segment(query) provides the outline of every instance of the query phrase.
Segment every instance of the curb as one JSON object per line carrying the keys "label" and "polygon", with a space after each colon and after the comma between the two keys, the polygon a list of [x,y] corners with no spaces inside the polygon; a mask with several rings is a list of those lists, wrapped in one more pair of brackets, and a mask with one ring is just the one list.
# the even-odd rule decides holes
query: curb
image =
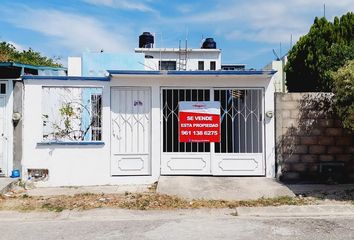
{"label": "curb", "polygon": [[354,216],[354,205],[347,204],[345,205],[317,205],[295,206],[282,206],[272,207],[274,206],[266,207],[240,207],[236,208],[237,216],[244,217],[307,217],[330,216]]}

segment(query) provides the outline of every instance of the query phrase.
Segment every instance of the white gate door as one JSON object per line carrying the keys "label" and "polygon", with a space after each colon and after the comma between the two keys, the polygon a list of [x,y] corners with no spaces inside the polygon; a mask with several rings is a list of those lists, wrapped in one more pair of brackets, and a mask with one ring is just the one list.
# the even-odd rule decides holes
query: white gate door
{"label": "white gate door", "polygon": [[178,106],[179,101],[210,101],[210,89],[197,89],[185,88],[173,89],[167,88],[169,89],[162,89],[162,106],[161,104],[162,111],[161,118],[162,126],[162,143],[161,166],[161,174],[170,175],[211,175],[211,157],[210,153],[211,147],[211,143],[180,143],[178,139],[178,115],[179,111]]}
{"label": "white gate door", "polygon": [[[263,176],[265,173],[264,138],[264,108],[263,89],[231,88],[219,89],[215,88],[211,89],[170,89],[162,89],[162,115],[162,135],[161,174],[168,175],[213,175],[236,176]],[[220,110],[221,118],[221,143],[180,143],[178,140],[178,101],[219,101],[221,106]]]}
{"label": "white gate door", "polygon": [[133,87],[129,88],[125,87],[117,87],[111,89],[111,120],[112,124],[111,133],[111,175],[151,175],[150,145],[151,136],[150,132],[151,126],[150,115],[151,109],[151,92],[149,88],[143,88]]}
{"label": "white gate door", "polygon": [[3,175],[5,175],[7,171],[7,160],[5,156],[6,156],[6,147],[7,141],[6,143],[5,128],[5,111],[6,97],[4,96],[0,96],[0,176]]}
{"label": "white gate door", "polygon": [[221,142],[214,144],[214,150],[212,153],[212,175],[218,175],[243,176],[260,176],[265,175],[265,167],[264,140],[264,119],[263,106],[264,102],[263,97],[263,89],[259,88],[248,89],[246,88],[230,88],[226,89],[214,89],[214,101],[219,101],[221,106],[220,110],[221,118]]}

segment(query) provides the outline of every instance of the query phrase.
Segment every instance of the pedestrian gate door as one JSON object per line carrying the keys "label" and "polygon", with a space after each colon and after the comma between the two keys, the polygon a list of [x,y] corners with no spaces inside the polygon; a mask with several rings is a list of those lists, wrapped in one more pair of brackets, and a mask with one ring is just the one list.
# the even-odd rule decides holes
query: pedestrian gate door
{"label": "pedestrian gate door", "polygon": [[[264,101],[262,88],[239,88],[225,89],[221,88],[205,89],[180,89],[163,88],[161,91],[161,101],[162,117],[161,121],[162,133],[161,173],[167,175],[264,175],[265,171],[264,142],[264,116],[263,109]],[[181,101],[220,101],[221,125],[221,143],[179,143],[178,138],[178,103]]]}
{"label": "pedestrian gate door", "polygon": [[149,175],[151,171],[150,148],[150,128],[151,124],[150,120],[151,102],[151,94],[149,88],[131,88],[119,87],[111,89],[111,120],[112,124],[111,147],[111,175]]}

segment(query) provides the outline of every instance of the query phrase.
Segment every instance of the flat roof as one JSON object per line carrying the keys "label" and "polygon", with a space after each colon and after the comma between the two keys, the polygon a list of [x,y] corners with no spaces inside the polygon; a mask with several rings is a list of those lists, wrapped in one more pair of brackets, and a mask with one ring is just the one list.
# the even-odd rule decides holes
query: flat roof
{"label": "flat roof", "polygon": [[45,76],[29,75],[26,75],[22,76],[23,81],[24,80],[74,80],[79,81],[77,80],[86,81],[110,81],[110,77],[109,76],[105,77],[87,77],[77,76],[79,77],[73,76]]}
{"label": "flat roof", "polygon": [[156,53],[163,52],[178,52],[187,50],[187,52],[214,52],[212,53],[218,52],[216,53],[221,52],[221,49],[211,49],[193,48],[186,48],[188,49],[182,48],[135,48],[135,52],[137,53],[154,52],[158,52]]}
{"label": "flat roof", "polygon": [[228,63],[224,64],[226,63],[221,63],[221,66],[246,66],[246,64],[239,63],[231,64],[233,63]]}
{"label": "flat roof", "polygon": [[272,70],[245,70],[227,71],[223,70],[209,71],[179,71],[175,70],[165,71],[157,71],[143,70],[139,71],[119,70],[107,70],[107,72],[111,75],[272,75],[276,73],[278,71]]}
{"label": "flat roof", "polygon": [[70,80],[93,81],[110,81],[112,75],[128,75],[132,76],[137,75],[147,75],[152,76],[156,75],[161,76],[204,76],[239,76],[266,75],[270,76],[278,72],[274,70],[249,70],[227,71],[221,71],[223,70],[215,71],[158,71],[136,70],[107,70],[110,76],[102,77],[94,77],[76,76],[78,77],[72,76],[44,76],[28,75],[22,76],[22,80]]}

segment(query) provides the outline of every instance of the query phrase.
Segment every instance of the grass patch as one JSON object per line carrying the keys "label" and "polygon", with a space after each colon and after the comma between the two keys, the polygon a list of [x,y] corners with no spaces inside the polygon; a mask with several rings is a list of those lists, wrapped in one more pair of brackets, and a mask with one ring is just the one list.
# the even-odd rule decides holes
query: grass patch
{"label": "grass patch", "polygon": [[46,203],[42,205],[41,208],[44,209],[49,210],[47,211],[62,212],[65,208],[62,206],[54,205],[50,203]]}
{"label": "grass patch", "polygon": [[24,200],[26,198],[30,198],[30,196],[26,194],[24,194],[21,196]]}

